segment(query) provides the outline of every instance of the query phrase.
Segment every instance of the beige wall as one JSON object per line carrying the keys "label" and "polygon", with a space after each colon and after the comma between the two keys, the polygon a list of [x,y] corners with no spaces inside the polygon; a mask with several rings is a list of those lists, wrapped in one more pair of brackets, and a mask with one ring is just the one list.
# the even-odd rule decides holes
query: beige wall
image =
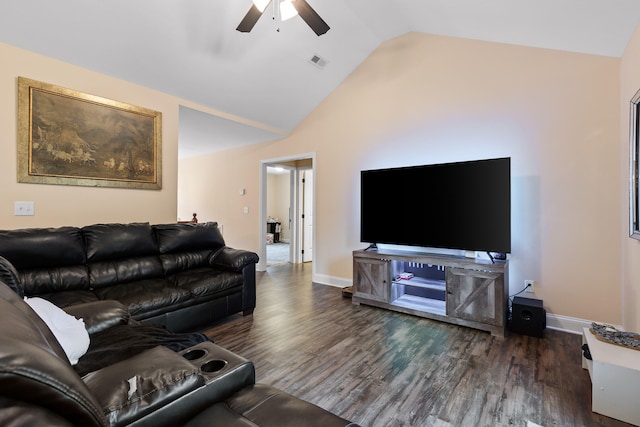
{"label": "beige wall", "polygon": [[[316,245],[314,255],[314,280],[341,283],[352,278],[351,251],[365,246],[359,240],[359,171],[365,169],[506,156],[512,157],[513,226],[510,287],[512,293],[520,291],[524,279],[537,280],[536,294],[551,314],[621,324],[620,230],[622,226],[620,121],[620,59],[412,33],[384,43],[300,124],[288,139],[182,161],[180,167],[179,207],[197,205],[197,211],[224,224],[227,242],[257,251],[259,242],[259,173],[261,160],[311,153],[316,153]],[[238,188],[247,188],[246,196],[238,196]],[[251,208],[249,214],[241,214],[243,205]],[[395,201],[381,197],[381,201],[391,203]]]}
{"label": "beige wall", "polygon": [[[2,187],[0,194],[0,228],[44,227],[66,225],[83,225],[101,222],[115,222],[148,221],[153,223],[176,221],[178,113],[178,103],[175,98],[149,89],[93,72],[4,44],[0,44],[0,56],[2,63],[0,70],[0,159],[0,180]],[[17,183],[17,76],[24,77],[155,110],[162,112],[163,188],[159,191],[33,184]],[[14,216],[14,201],[35,201],[35,216],[29,217]]]}
{"label": "beige wall", "polygon": [[622,296],[623,326],[630,331],[640,331],[640,318],[637,313],[640,306],[640,257],[640,241],[627,237],[629,233],[629,141],[629,101],[640,88],[640,32],[640,27],[635,33],[625,51],[621,64],[621,179],[620,187],[622,191],[621,195],[623,208],[621,213],[622,231],[623,240],[622,245]]}

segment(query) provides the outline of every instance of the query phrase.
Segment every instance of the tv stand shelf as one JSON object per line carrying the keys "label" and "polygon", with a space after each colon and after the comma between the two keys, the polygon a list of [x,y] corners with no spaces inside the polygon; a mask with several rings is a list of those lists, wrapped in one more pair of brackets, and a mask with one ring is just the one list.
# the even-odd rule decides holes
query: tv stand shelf
{"label": "tv stand shelf", "polygon": [[441,281],[426,279],[419,277],[415,277],[409,280],[398,279],[391,282],[397,284],[402,284],[421,288],[439,290],[445,291],[445,282]]}
{"label": "tv stand shelf", "polygon": [[[382,249],[376,250],[357,250],[353,252],[353,304],[363,304],[488,331],[494,336],[505,337],[508,290],[508,263],[504,261],[488,261],[456,256]],[[398,279],[399,273],[409,272],[415,275],[410,279]]]}

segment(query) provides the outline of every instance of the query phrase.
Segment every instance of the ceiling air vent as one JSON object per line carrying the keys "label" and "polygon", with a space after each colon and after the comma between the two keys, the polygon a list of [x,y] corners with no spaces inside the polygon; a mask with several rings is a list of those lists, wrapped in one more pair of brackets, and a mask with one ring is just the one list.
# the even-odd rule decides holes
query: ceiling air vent
{"label": "ceiling air vent", "polygon": [[315,54],[309,59],[310,63],[321,69],[322,69],[326,66],[327,62],[326,60]]}

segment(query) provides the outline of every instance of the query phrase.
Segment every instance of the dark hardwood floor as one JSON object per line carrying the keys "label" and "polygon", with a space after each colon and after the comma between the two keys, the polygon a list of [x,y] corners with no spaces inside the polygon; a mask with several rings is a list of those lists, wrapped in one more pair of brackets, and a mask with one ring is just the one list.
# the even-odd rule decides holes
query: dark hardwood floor
{"label": "dark hardwood floor", "polygon": [[489,333],[365,306],[354,306],[337,288],[311,283],[311,265],[284,264],[268,268],[266,272],[258,273],[257,306],[252,317],[233,316],[205,331],[216,343],[255,362],[258,382],[270,384],[364,426],[397,427],[406,426],[527,426],[528,421],[544,426],[623,426],[627,424],[591,412],[591,383],[587,372],[581,368],[581,336],[546,329],[544,339],[511,334],[504,339],[493,338]]}

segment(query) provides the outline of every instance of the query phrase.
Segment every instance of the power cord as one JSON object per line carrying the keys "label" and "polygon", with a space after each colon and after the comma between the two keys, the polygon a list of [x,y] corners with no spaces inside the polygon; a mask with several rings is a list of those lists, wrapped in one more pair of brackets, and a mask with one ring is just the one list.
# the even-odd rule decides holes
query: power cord
{"label": "power cord", "polygon": [[527,287],[528,289],[530,285],[526,285],[522,290],[510,296],[509,295],[510,300],[514,297],[526,291]]}

